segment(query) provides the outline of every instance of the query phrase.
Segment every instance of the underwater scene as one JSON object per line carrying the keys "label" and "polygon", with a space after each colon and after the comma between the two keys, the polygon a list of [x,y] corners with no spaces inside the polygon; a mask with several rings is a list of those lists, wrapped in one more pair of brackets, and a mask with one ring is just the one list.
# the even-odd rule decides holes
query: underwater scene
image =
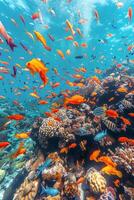
{"label": "underwater scene", "polygon": [[134,0],[0,0],[0,200],[134,200],[134,13]]}

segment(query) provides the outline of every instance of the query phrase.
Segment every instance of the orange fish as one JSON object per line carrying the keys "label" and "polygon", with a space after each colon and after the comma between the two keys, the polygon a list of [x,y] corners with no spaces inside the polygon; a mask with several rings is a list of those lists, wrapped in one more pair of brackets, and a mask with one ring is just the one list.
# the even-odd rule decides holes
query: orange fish
{"label": "orange fish", "polygon": [[115,175],[119,177],[120,178],[122,178],[122,172],[116,169],[116,168],[109,165],[104,167],[101,169],[101,172],[105,172],[103,173],[110,175]]}
{"label": "orange fish", "polygon": [[128,138],[126,137],[119,137],[118,140],[119,142],[123,143],[128,141]]}
{"label": "orange fish", "polygon": [[101,152],[100,150],[94,150],[96,151],[92,151],[94,152],[90,155],[89,160],[93,160],[97,162],[99,161],[97,159]]}
{"label": "orange fish", "polygon": [[79,47],[79,45],[77,41],[74,41],[73,44],[75,47]]}
{"label": "orange fish", "polygon": [[92,79],[93,81],[100,85],[101,83],[101,82],[97,76],[93,76]]}
{"label": "orange fish", "polygon": [[114,185],[117,187],[119,187],[120,183],[120,181],[121,180],[117,179],[114,181]]}
{"label": "orange fish", "polygon": [[46,50],[51,51],[51,49],[47,44],[46,40],[41,33],[40,33],[36,31],[34,31],[34,33],[38,41],[39,40],[41,42]]}
{"label": "orange fish", "polygon": [[81,72],[86,73],[87,72],[86,68],[82,67],[80,69]]}
{"label": "orange fish", "polygon": [[131,122],[127,119],[123,117],[120,117],[120,118],[123,122],[125,125],[131,125]]}
{"label": "orange fish", "polygon": [[134,139],[130,139],[126,137],[119,137],[118,140],[121,144],[122,143],[128,142],[130,144],[134,145]]}
{"label": "orange fish", "polygon": [[129,113],[127,114],[131,117],[134,117],[134,113]]}
{"label": "orange fish", "polygon": [[127,93],[128,92],[127,88],[123,87],[121,87],[117,89],[117,92],[123,93]]}
{"label": "orange fish", "polygon": [[128,141],[127,141],[130,145],[134,145],[134,139],[128,139]]}
{"label": "orange fish", "polygon": [[19,155],[24,154],[26,153],[26,149],[23,147],[24,143],[22,143],[24,142],[20,143],[18,149],[17,148],[16,152],[15,152],[9,156],[12,157],[10,158],[14,159],[18,157]]}
{"label": "orange fish", "polygon": [[82,37],[83,37],[83,34],[82,34],[80,29],[78,27],[76,30],[78,34]]}
{"label": "orange fish", "polygon": [[60,152],[61,154],[65,154],[63,153],[67,154],[68,153],[68,149],[69,148],[65,147],[61,149]]}
{"label": "orange fish", "polygon": [[82,42],[81,47],[86,48],[88,47],[87,43],[83,43]]}
{"label": "orange fish", "polygon": [[129,20],[132,20],[133,11],[131,6],[130,8],[129,6],[128,13]]}
{"label": "orange fish", "polygon": [[7,117],[8,119],[13,120],[23,120],[25,117],[23,115],[19,114],[13,114],[15,115],[11,115]]}
{"label": "orange fish", "polygon": [[30,61],[26,63],[26,67],[29,69],[31,74],[34,75],[35,73],[39,73],[40,77],[44,84],[45,86],[47,84],[48,80],[48,78],[46,76],[47,71],[48,73],[48,69],[45,65],[40,59],[34,59],[36,58],[33,59]]}
{"label": "orange fish", "polygon": [[114,110],[109,109],[111,110],[106,110],[105,112],[107,116],[115,119],[119,117],[118,113]]}
{"label": "orange fish", "polygon": [[37,102],[41,105],[44,105],[48,103],[48,102],[44,100],[41,100]]}
{"label": "orange fish", "polygon": [[53,126],[55,124],[51,121],[50,121],[46,124],[49,126]]}
{"label": "orange fish", "polygon": [[78,184],[82,183],[86,180],[85,179],[84,177],[80,177],[76,182]]}
{"label": "orange fish", "polygon": [[53,84],[51,84],[53,85],[50,87],[55,88],[61,85],[59,84],[61,83],[57,82]]}
{"label": "orange fish", "polygon": [[48,82],[48,78],[47,78],[46,74],[43,73],[45,72],[40,71],[39,75],[40,73],[40,77],[43,82],[44,86],[46,86]]}
{"label": "orange fish", "polygon": [[75,74],[71,77],[79,79],[83,78],[83,76],[79,74]]}
{"label": "orange fish", "polygon": [[77,147],[77,144],[75,143],[71,143],[73,144],[70,144],[68,148],[71,149],[73,149]]}
{"label": "orange fish", "polygon": [[29,134],[30,136],[31,132],[25,132],[23,133],[18,133],[14,136],[18,139],[25,139],[29,138]]}
{"label": "orange fish", "polygon": [[102,162],[106,164],[107,165],[111,165],[109,166],[115,167],[118,165],[112,161],[110,157],[106,156],[102,156],[98,158],[98,162]]}
{"label": "orange fish", "polygon": [[83,96],[79,95],[75,95],[69,98],[65,98],[64,105],[70,104],[77,105],[81,104],[82,103],[86,102],[86,100]]}
{"label": "orange fish", "polygon": [[60,110],[59,109],[53,108],[51,109],[52,113],[56,113]]}
{"label": "orange fish", "polygon": [[96,92],[92,92],[91,95],[91,97],[93,97],[97,96],[97,93]]}
{"label": "orange fish", "polygon": [[114,100],[114,97],[111,97],[108,101],[110,102]]}
{"label": "orange fish", "polygon": [[99,69],[95,69],[95,73],[100,74],[103,72]]}
{"label": "orange fish", "polygon": [[64,39],[68,40],[74,40],[73,36],[69,36]]}
{"label": "orange fish", "polygon": [[57,54],[63,59],[65,59],[65,57],[62,51],[58,49],[57,50]]}
{"label": "orange fish", "polygon": [[0,149],[3,148],[7,147],[7,146],[11,144],[8,142],[0,142]]}
{"label": "orange fish", "polygon": [[45,115],[48,117],[52,117],[52,114],[49,112],[45,112]]}

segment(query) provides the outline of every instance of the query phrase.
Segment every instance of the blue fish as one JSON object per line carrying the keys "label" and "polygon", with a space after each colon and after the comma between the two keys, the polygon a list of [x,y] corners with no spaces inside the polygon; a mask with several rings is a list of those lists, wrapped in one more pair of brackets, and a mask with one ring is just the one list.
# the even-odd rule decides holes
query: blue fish
{"label": "blue fish", "polygon": [[52,159],[47,159],[42,165],[37,168],[37,176],[39,176],[42,172],[43,170],[49,167],[52,163]]}
{"label": "blue fish", "polygon": [[102,116],[104,113],[105,112],[103,107],[98,107],[93,110],[93,114],[96,116]]}
{"label": "blue fish", "polygon": [[55,188],[50,187],[46,187],[46,188],[43,186],[42,186],[40,195],[43,196],[41,195],[46,195],[55,196],[59,194],[59,190]]}
{"label": "blue fish", "polygon": [[94,140],[98,142],[99,141],[103,139],[107,134],[107,131],[103,131],[99,133],[94,137]]}

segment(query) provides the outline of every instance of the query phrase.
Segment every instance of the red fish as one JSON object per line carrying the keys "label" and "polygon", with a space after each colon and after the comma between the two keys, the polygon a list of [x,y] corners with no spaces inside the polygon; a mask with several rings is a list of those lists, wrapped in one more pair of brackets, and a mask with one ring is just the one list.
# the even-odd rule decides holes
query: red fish
{"label": "red fish", "polygon": [[51,84],[53,85],[50,87],[55,88],[61,85],[59,84],[61,83],[57,82],[53,84]]}
{"label": "red fish", "polygon": [[0,142],[0,148],[4,148],[8,146],[9,145],[11,144],[8,142]]}
{"label": "red fish", "polygon": [[120,118],[123,122],[125,125],[131,125],[131,122],[127,119],[123,117],[120,117]]}
{"label": "red fish", "polygon": [[134,113],[129,113],[127,114],[131,117],[134,117]]}
{"label": "red fish", "polygon": [[126,137],[119,137],[118,140],[120,143],[125,143],[126,142],[130,144],[134,145],[134,139],[130,139]]}
{"label": "red fish", "polygon": [[15,115],[11,115],[7,117],[8,119],[13,120],[18,120],[16,121],[20,120],[23,120],[25,117],[23,115],[19,114],[13,114]]}
{"label": "red fish", "polygon": [[24,143],[20,143],[18,149],[15,151],[17,152],[15,152],[11,155],[9,156],[13,159],[14,159],[18,157],[19,155],[24,154],[26,153],[26,149],[23,147]]}
{"label": "red fish", "polygon": [[123,143],[128,141],[128,138],[126,137],[119,137],[118,140],[119,142]]}
{"label": "red fish", "polygon": [[44,86],[46,86],[48,82],[48,78],[47,78],[46,74],[44,74],[41,70],[39,74],[40,76],[40,77],[44,84]]}
{"label": "red fish", "polygon": [[118,113],[114,110],[108,109],[110,110],[106,110],[106,112],[105,112],[107,116],[115,119],[119,117]]}
{"label": "red fish", "polygon": [[45,112],[45,115],[48,117],[52,117],[52,114],[49,112]]}
{"label": "red fish", "polygon": [[44,105],[48,103],[48,102],[44,100],[41,100],[38,102],[40,105]]}
{"label": "red fish", "polygon": [[40,16],[39,12],[35,13],[32,15],[32,19],[34,20],[39,18]]}
{"label": "red fish", "polygon": [[128,13],[129,20],[132,20],[133,11],[131,6],[130,8],[129,6]]}
{"label": "red fish", "polygon": [[53,108],[51,109],[52,113],[56,113],[60,110],[58,109]]}
{"label": "red fish", "polygon": [[77,181],[77,184],[83,183],[85,180],[85,178],[84,177],[80,177]]}
{"label": "red fish", "polygon": [[70,144],[68,148],[71,149],[73,149],[77,147],[77,144],[75,143],[71,143],[73,144]]}

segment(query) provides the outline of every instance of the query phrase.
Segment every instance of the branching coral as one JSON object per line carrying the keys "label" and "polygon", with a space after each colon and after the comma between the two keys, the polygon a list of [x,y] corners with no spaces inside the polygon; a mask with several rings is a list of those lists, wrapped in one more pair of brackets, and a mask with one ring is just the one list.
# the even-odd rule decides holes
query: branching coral
{"label": "branching coral", "polygon": [[127,173],[130,173],[134,175],[134,146],[131,146],[125,143],[122,145],[122,149],[121,147],[117,147],[115,151],[115,154],[112,152],[111,151],[112,155],[111,157],[113,161],[117,163],[120,167],[124,168]]}

